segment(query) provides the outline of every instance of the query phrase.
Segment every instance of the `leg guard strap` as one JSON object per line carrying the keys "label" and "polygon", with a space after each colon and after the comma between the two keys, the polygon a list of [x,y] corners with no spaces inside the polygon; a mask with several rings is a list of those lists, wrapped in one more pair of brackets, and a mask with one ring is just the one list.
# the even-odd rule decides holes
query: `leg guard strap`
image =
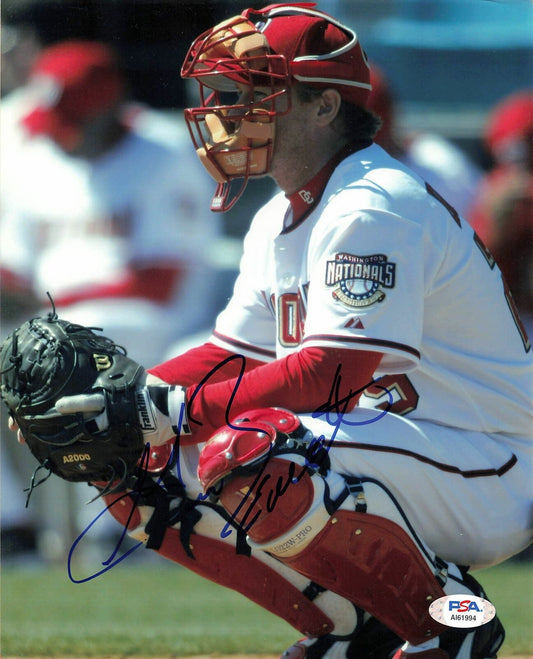
{"label": "leg guard strap", "polygon": [[[256,474],[235,476],[225,482],[220,494],[220,502],[248,534],[248,543],[255,549],[266,551],[288,566],[372,614],[402,638],[416,645],[442,633],[447,628],[429,616],[429,606],[432,601],[446,595],[436,576],[433,554],[424,553],[387,492],[376,484],[368,484],[377,502],[384,501],[377,508],[375,515],[365,511],[363,487],[352,483],[349,487],[340,475],[330,471],[326,476],[308,469],[305,458],[297,454],[271,456]],[[336,498],[333,507],[330,492]]]}
{"label": "leg guard strap", "polygon": [[194,553],[194,559],[187,555],[182,546],[178,529],[168,528],[158,553],[167,558],[214,582],[240,593],[275,615],[280,617],[305,635],[317,636],[330,633],[334,626],[331,620],[299,590],[280,575],[256,558],[236,554],[233,546],[218,540],[195,534],[191,535],[191,548]]}
{"label": "leg guard strap", "polygon": [[[189,569],[202,577],[238,592],[285,621],[306,636],[318,636],[331,633],[335,626],[331,619],[312,600],[324,590],[312,583],[302,592],[280,574],[258,559],[238,553],[233,545],[193,532],[188,536],[188,542],[184,544],[180,526],[167,528],[156,551],[164,557]],[[136,499],[128,492],[105,496],[109,510],[121,525],[128,529],[130,536],[147,543],[149,535],[144,529],[154,515],[154,507],[136,505]]]}

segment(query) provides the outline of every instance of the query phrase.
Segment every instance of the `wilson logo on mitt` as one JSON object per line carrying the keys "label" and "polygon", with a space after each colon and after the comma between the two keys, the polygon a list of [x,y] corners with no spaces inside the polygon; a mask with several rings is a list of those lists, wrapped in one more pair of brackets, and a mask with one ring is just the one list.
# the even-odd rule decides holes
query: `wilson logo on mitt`
{"label": "wilson logo on mitt", "polygon": [[104,490],[108,492],[118,488],[135,469],[144,448],[143,434],[139,418],[144,425],[149,417],[145,403],[142,413],[137,410],[135,392],[144,373],[143,367],[127,356],[125,349],[87,327],[57,318],[55,311],[46,317],[33,318],[12,332],[4,341],[0,350],[0,394],[29,449],[39,463],[38,469],[43,468],[68,481],[101,482],[108,483]]}
{"label": "wilson logo on mitt", "polygon": [[93,353],[93,357],[95,364],[96,370],[99,371],[107,370],[112,367],[112,362],[109,355],[103,354]]}

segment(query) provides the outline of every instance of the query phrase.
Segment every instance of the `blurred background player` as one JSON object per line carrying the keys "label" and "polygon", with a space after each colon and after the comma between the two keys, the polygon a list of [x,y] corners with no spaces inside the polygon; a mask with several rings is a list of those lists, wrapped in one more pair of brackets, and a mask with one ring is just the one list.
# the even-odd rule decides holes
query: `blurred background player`
{"label": "blurred background player", "polygon": [[533,89],[519,91],[506,97],[494,107],[487,120],[484,135],[485,146],[492,160],[492,166],[480,183],[468,215],[471,224],[497,261],[507,281],[529,335],[533,334]]}
{"label": "blurred background player", "polygon": [[[46,304],[46,292],[50,292],[59,311],[72,320],[83,317],[86,323],[104,324],[136,354],[140,348],[146,328],[156,329],[161,339],[160,345],[209,323],[212,280],[204,246],[217,236],[217,222],[202,209],[205,176],[177,139],[173,149],[124,123],[127,87],[109,48],[96,42],[68,41],[46,48],[37,59],[24,93],[28,110],[20,121],[28,137],[15,154],[10,154],[10,165],[2,185],[3,198],[1,223],[2,293],[7,302],[33,298],[34,309]],[[158,361],[160,349],[155,344],[149,361]]]}
{"label": "blurred background player", "polygon": [[392,155],[412,169],[442,195],[462,216],[466,214],[482,175],[482,170],[465,152],[449,140],[436,133],[425,131],[412,132],[402,131],[399,125],[397,114],[397,104],[393,90],[383,70],[372,63],[370,73],[372,88],[369,98],[368,107],[382,119],[382,124],[374,140]]}
{"label": "blurred background player", "polygon": [[[213,322],[217,292],[211,256],[219,230],[218,217],[205,208],[209,182],[193,151],[184,125],[161,118],[156,111],[129,102],[127,82],[110,47],[96,41],[67,40],[43,49],[36,57],[27,83],[16,91],[17,99],[3,115],[2,137],[12,135],[12,139],[3,140],[0,231],[2,330],[3,337],[24,318],[50,305],[45,294],[49,292],[60,314],[69,320],[103,328],[119,343],[127,346],[132,357],[156,363],[162,359],[162,347]],[[146,344],[146,332],[157,338]],[[35,465],[23,469],[27,478]]]}

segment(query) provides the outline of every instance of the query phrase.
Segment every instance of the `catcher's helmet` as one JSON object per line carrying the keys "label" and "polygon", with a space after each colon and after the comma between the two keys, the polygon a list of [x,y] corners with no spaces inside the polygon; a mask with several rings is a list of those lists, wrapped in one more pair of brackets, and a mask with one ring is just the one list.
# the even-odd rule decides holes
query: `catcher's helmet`
{"label": "catcher's helmet", "polygon": [[[371,88],[368,62],[355,32],[324,13],[314,9],[314,3],[298,3],[293,5],[275,4],[260,10],[249,9],[203,33],[191,45],[181,70],[182,77],[196,79],[200,87],[200,107],[185,109],[185,116],[194,145],[202,162],[218,185],[210,208],[215,211],[225,211],[232,207],[241,195],[249,178],[263,176],[270,171],[273,146],[275,117],[290,111],[290,90],[292,81],[296,80],[313,87],[338,89],[344,101],[358,105],[366,105]],[[246,99],[227,100],[226,92],[237,92],[238,85],[247,87]],[[239,190],[230,198],[230,185],[234,179],[243,179]],[[255,95],[256,88],[261,88],[261,94]]]}

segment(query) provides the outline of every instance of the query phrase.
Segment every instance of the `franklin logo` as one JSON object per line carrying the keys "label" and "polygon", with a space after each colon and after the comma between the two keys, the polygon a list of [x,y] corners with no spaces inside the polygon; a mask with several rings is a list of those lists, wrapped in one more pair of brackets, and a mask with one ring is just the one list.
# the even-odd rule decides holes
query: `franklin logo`
{"label": "franklin logo", "polygon": [[147,399],[148,393],[142,390],[136,391],[136,400],[139,422],[143,431],[156,431],[156,425],[150,405]]}
{"label": "franklin logo", "polygon": [[335,259],[327,262],[325,282],[326,286],[333,288],[332,296],[349,307],[364,307],[382,301],[386,296],[382,288],[393,288],[395,284],[396,263],[390,263],[384,254],[378,254],[367,256],[360,256],[344,253],[336,254]]}

